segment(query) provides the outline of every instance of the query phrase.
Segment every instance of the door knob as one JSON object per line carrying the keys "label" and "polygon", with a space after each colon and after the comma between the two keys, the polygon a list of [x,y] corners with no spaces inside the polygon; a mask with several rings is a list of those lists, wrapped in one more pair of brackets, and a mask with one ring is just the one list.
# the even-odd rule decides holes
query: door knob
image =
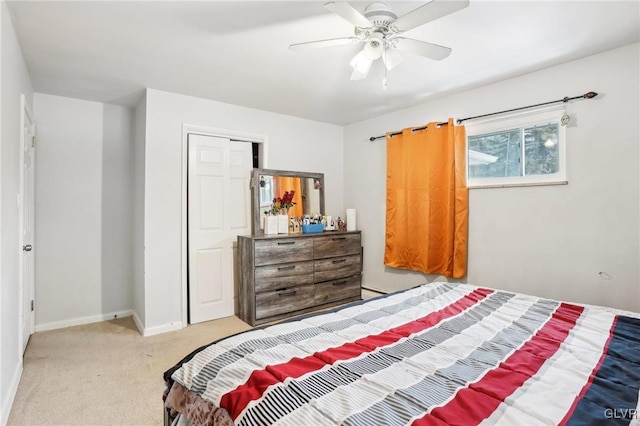
{"label": "door knob", "polygon": [[23,251],[29,252],[32,251],[32,245],[24,245],[23,247]]}

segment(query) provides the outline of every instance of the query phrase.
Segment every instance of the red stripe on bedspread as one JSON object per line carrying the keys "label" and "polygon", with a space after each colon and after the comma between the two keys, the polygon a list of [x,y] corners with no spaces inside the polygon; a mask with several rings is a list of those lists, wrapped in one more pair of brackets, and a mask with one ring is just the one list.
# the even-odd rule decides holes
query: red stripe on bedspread
{"label": "red stripe on bedspread", "polygon": [[601,367],[607,355],[610,343],[614,336],[614,330],[616,326],[618,320],[618,316],[615,317],[610,328],[610,334],[603,348],[602,354],[597,364],[592,371],[587,382],[583,387],[581,391],[574,401],[572,405],[564,417],[559,424],[561,426],[565,425],[571,417],[575,410],[578,403],[585,395],[593,382],[594,377]]}
{"label": "red stripe on bedspread", "polygon": [[234,421],[251,401],[259,399],[269,387],[288,378],[297,378],[305,374],[321,369],[328,364],[332,364],[337,361],[352,359],[363,354],[394,343],[412,334],[423,331],[439,323],[460,313],[479,302],[494,291],[489,289],[479,288],[436,312],[383,332],[377,335],[371,335],[342,345],[338,347],[328,349],[303,358],[293,358],[286,363],[266,367],[265,369],[252,372],[248,380],[243,384],[222,396],[219,407],[227,409]]}
{"label": "red stripe on bedspread", "polygon": [[457,392],[454,398],[442,407],[436,408],[421,418],[414,420],[413,425],[431,425],[443,421],[450,425],[466,425],[477,424],[492,414],[505,399],[520,387],[541,368],[545,361],[555,353],[574,327],[584,308],[579,306],[562,303],[546,324],[528,341],[519,349],[513,353],[495,369],[491,370],[480,380]]}

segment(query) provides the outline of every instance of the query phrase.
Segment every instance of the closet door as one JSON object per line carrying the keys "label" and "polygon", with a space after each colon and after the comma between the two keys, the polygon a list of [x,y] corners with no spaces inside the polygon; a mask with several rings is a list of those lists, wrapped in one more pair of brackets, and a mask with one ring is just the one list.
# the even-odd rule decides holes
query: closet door
{"label": "closet door", "polygon": [[188,263],[189,323],[196,323],[233,315],[234,311],[234,246],[239,234],[251,234],[250,188],[249,184],[252,167],[252,144],[244,142],[235,142],[225,138],[190,134],[188,140]]}

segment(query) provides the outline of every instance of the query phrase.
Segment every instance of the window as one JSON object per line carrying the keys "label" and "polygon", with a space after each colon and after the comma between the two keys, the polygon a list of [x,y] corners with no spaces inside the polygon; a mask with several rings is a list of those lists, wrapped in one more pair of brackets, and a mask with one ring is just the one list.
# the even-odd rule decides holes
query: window
{"label": "window", "polygon": [[557,184],[566,183],[565,160],[565,128],[560,124],[561,110],[556,109],[552,111],[538,112],[505,119],[496,119],[476,125],[467,125],[468,187],[503,186],[512,186],[538,184]]}
{"label": "window", "polygon": [[260,176],[260,186],[259,190],[260,198],[260,205],[261,213],[266,208],[267,210],[270,209],[274,196],[273,191],[273,176]]}

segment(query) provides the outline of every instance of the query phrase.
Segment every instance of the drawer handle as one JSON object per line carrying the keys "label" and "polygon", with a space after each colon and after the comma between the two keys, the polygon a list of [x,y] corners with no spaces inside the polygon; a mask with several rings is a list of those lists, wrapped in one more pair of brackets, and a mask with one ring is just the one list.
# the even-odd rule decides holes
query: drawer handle
{"label": "drawer handle", "polygon": [[278,242],[277,245],[291,245],[295,244],[295,241],[287,241],[283,242]]}
{"label": "drawer handle", "polygon": [[292,296],[296,294],[297,290],[296,291],[295,289],[288,292],[281,292],[277,294],[280,296]]}
{"label": "drawer handle", "polygon": [[289,265],[291,266],[286,266],[278,267],[278,271],[282,271],[293,270],[297,267],[294,265]]}
{"label": "drawer handle", "polygon": [[346,240],[346,237],[336,237],[332,238],[333,241],[344,240]]}
{"label": "drawer handle", "polygon": [[332,262],[333,264],[337,264],[346,262],[346,259],[336,259],[338,260],[333,260]]}
{"label": "drawer handle", "polygon": [[342,285],[347,284],[348,281],[344,280],[342,281],[338,281],[333,283],[333,286],[338,286]]}

